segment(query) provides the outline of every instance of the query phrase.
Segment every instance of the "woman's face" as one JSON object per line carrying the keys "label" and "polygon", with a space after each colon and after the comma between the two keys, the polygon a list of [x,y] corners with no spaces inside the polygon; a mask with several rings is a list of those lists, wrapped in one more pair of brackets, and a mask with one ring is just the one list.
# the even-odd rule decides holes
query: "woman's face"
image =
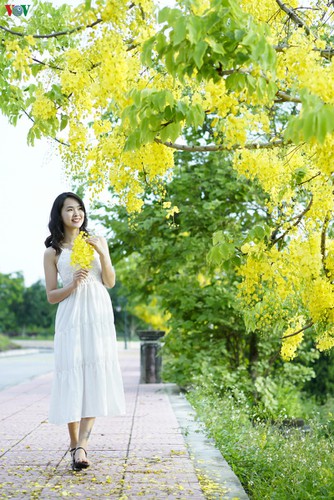
{"label": "woman's face", "polygon": [[83,207],[76,199],[70,197],[65,199],[61,212],[61,215],[64,226],[65,227],[72,229],[76,228],[80,229],[84,222],[85,214]]}

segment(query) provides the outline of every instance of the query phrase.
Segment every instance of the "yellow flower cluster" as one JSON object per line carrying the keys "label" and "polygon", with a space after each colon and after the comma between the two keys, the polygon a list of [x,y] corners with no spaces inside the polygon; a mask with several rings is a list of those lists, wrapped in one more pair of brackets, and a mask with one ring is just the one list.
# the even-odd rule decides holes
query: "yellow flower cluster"
{"label": "yellow flower cluster", "polygon": [[49,118],[53,118],[56,114],[56,108],[54,103],[40,91],[40,92],[36,93],[36,99],[32,106],[32,113],[35,118],[44,120],[48,120]]}
{"label": "yellow flower cluster", "polygon": [[133,152],[126,152],[122,153],[121,162],[133,171],[142,172],[147,176],[147,180],[152,181],[158,177],[166,175],[174,166],[174,159],[172,150],[166,146],[153,142],[142,146],[137,150]]}
{"label": "yellow flower cluster", "polygon": [[[272,329],[274,324],[289,324],[283,335],[281,354],[284,360],[291,360],[296,356],[298,347],[303,339],[303,332],[293,335],[311,321],[314,325],[329,326],[325,333],[317,336],[317,346],[321,351],[331,348],[334,344],[333,336],[327,332],[333,330],[334,320],[334,286],[325,273],[323,259],[321,252],[321,234],[314,232],[306,233],[313,225],[313,220],[306,222],[303,231],[299,231],[291,240],[288,246],[280,250],[274,247],[268,249],[264,244],[260,245],[245,243],[240,250],[247,256],[245,262],[240,266],[239,271],[242,281],[239,286],[241,300],[246,310],[251,311],[255,322],[252,327],[264,332]],[[333,268],[333,240],[328,240],[325,258],[326,267],[330,273]],[[301,311],[302,315],[297,316],[293,321],[288,318],[295,315],[296,311]]]}
{"label": "yellow flower cluster", "polygon": [[334,329],[327,331],[321,335],[319,335],[317,340],[316,347],[321,351],[325,351],[330,349],[334,347]]}
{"label": "yellow flower cluster", "polygon": [[[241,6],[245,12],[247,12],[253,16],[256,19],[267,23],[269,19],[272,22],[278,19],[280,22],[285,14],[277,8],[277,4],[271,0],[261,0],[261,8],[259,8],[259,4],[251,0],[241,0]],[[297,7],[297,1],[293,0],[288,4],[293,7]]]}
{"label": "yellow flower cluster", "polygon": [[138,305],[134,307],[134,313],[141,319],[156,330],[163,330],[167,332],[170,330],[167,326],[168,322],[171,316],[168,311],[162,311],[158,301],[156,297],[153,297],[148,304]]}
{"label": "yellow flower cluster", "polygon": [[80,231],[77,237],[75,238],[71,255],[71,266],[78,268],[88,269],[92,268],[92,263],[94,256],[94,249],[86,240],[88,236],[86,232]]}
{"label": "yellow flower cluster", "polygon": [[175,214],[180,212],[179,208],[176,206],[171,207],[171,202],[164,202],[163,204],[163,208],[166,209],[166,217],[167,219],[172,217],[173,218]]}
{"label": "yellow flower cluster", "polygon": [[310,313],[310,316],[314,322],[320,322],[326,320],[328,320],[333,323],[334,321],[334,287],[328,279],[319,277],[310,283],[309,290],[304,292],[304,296],[306,304]]}
{"label": "yellow flower cluster", "polygon": [[7,50],[6,58],[12,60],[11,77],[12,81],[23,79],[23,80],[27,80],[31,75],[31,70],[30,65],[32,62],[32,54],[29,45],[30,38],[26,37],[26,41],[22,43],[28,42],[25,46],[21,46],[18,41],[14,40],[6,41],[5,44],[6,52]]}
{"label": "yellow flower cluster", "polygon": [[[121,2],[117,0],[109,0],[103,7],[101,14],[103,19],[107,21],[111,21],[116,23],[125,22],[127,10],[125,3]],[[98,4],[103,4],[102,2],[98,2]]]}
{"label": "yellow flower cluster", "polygon": [[70,121],[69,134],[69,146],[70,150],[74,152],[78,151],[78,152],[82,151],[87,142],[87,127],[82,122],[75,120]]}
{"label": "yellow flower cluster", "polygon": [[271,195],[271,199],[274,204],[280,201],[282,195],[282,191],[285,191],[285,200],[290,199],[287,192],[290,188],[291,177],[294,171],[294,166],[298,164],[299,155],[291,161],[291,164],[286,165],[286,161],[274,150],[242,150],[241,152],[234,155],[233,164],[234,168],[241,174],[252,180],[257,179],[264,190]]}
{"label": "yellow flower cluster", "polygon": [[[303,339],[303,332],[302,332],[298,334],[295,334],[287,338],[283,338],[282,342],[281,351],[282,360],[289,361],[295,358],[297,349],[301,343]],[[294,333],[292,328],[290,328],[283,334],[286,335],[292,334]]]}

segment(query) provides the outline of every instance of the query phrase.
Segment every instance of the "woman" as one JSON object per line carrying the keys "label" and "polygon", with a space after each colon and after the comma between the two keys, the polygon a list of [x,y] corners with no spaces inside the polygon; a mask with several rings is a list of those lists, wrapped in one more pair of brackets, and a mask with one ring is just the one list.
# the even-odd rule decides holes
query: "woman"
{"label": "woman", "polygon": [[[117,415],[124,414],[125,410],[123,386],[118,360],[116,338],[112,306],[109,295],[105,287],[113,287],[115,283],[115,272],[111,262],[107,243],[105,239],[100,237],[88,237],[87,242],[94,248],[94,258],[91,269],[74,269],[70,263],[73,244],[80,231],[87,231],[87,218],[84,203],[76,194],[66,192],[59,195],[53,203],[49,224],[50,235],[45,241],[44,265],[47,299],[51,304],[59,304],[56,317],[54,350],[55,354],[55,373],[53,383],[49,416],[49,422],[56,424],[68,424],[73,470],[79,470],[89,466],[86,449],[96,416]],[[62,282],[62,288],[58,287],[58,272]]]}

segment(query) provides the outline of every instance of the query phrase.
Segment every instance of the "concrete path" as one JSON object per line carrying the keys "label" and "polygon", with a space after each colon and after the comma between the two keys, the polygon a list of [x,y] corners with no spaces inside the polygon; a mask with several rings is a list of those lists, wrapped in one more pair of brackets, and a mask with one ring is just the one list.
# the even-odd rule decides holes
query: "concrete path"
{"label": "concrete path", "polygon": [[51,383],[51,374],[42,375],[26,382],[0,391],[0,499],[45,499],[70,497],[95,500],[109,498],[121,500],[150,499],[238,499],[243,500],[248,498],[236,477],[219,453],[200,431],[192,416],[192,409],[183,396],[178,395],[175,386],[168,384],[139,384],[139,352],[138,347],[119,351],[127,402],[127,415],[122,417],[98,418],[91,437],[89,455],[91,467],[81,472],[71,471],[66,426],[55,426],[47,423],[47,416]]}

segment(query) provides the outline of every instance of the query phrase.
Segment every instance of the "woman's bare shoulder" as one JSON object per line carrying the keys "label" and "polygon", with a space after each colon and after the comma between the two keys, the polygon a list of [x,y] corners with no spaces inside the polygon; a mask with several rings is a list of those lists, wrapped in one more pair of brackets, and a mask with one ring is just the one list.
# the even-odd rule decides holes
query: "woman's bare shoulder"
{"label": "woman's bare shoulder", "polygon": [[44,253],[44,257],[45,259],[50,261],[53,260],[55,261],[56,259],[56,250],[54,248],[50,247],[47,247]]}

